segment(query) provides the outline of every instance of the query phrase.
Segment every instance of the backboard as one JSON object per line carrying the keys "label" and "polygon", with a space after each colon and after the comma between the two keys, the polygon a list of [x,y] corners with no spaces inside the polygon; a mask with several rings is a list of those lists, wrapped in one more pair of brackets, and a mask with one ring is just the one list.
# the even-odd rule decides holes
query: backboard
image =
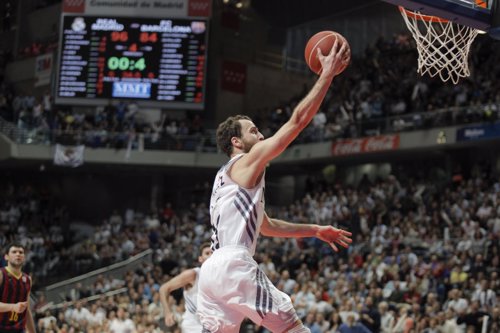
{"label": "backboard", "polygon": [[400,6],[410,10],[419,12],[423,14],[435,16],[483,31],[488,31],[492,25],[493,14],[498,4],[494,4],[500,0],[383,0],[389,3]]}

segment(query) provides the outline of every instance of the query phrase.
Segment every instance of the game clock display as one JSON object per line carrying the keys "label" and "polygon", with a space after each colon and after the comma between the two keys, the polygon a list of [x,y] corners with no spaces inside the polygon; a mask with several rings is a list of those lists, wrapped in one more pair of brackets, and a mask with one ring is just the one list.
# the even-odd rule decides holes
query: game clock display
{"label": "game clock display", "polygon": [[207,21],[198,19],[157,19],[145,18],[80,16],[64,15],[62,22],[56,89],[56,103],[65,104],[97,105],[106,104],[111,99],[133,99],[144,105],[163,107],[194,109],[202,109],[204,105],[207,35]]}

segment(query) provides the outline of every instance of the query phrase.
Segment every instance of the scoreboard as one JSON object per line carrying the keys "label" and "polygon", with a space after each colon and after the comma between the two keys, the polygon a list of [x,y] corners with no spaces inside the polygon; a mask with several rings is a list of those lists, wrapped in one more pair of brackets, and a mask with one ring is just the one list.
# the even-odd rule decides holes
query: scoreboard
{"label": "scoreboard", "polygon": [[203,109],[205,100],[205,87],[208,28],[208,22],[204,19],[165,19],[121,17],[78,16],[64,15],[62,21],[55,100],[59,104],[88,105],[106,105],[110,99],[136,100],[140,105],[168,108]]}

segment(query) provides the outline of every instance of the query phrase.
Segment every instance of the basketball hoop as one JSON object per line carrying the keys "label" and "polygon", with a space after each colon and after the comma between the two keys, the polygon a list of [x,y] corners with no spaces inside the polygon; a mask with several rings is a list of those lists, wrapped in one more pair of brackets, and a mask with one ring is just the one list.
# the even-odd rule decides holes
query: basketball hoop
{"label": "basketball hoop", "polygon": [[479,30],[444,19],[435,16],[425,15],[418,12],[409,10],[399,5],[400,11],[417,44],[418,55],[418,73],[421,75],[428,74],[432,77],[438,75],[444,83],[450,80],[456,85],[461,78],[470,76],[468,64],[468,58],[470,47],[472,43],[478,34]]}

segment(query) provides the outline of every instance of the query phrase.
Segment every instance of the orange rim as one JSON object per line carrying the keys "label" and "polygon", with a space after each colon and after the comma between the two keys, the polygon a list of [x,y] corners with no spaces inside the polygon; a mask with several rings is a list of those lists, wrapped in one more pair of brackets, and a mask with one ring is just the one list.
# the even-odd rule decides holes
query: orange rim
{"label": "orange rim", "polygon": [[421,14],[417,14],[416,12],[409,10],[401,6],[398,6],[400,11],[400,12],[404,12],[407,16],[417,20],[421,20],[429,22],[438,23],[446,23],[450,21],[448,20],[434,16]]}

